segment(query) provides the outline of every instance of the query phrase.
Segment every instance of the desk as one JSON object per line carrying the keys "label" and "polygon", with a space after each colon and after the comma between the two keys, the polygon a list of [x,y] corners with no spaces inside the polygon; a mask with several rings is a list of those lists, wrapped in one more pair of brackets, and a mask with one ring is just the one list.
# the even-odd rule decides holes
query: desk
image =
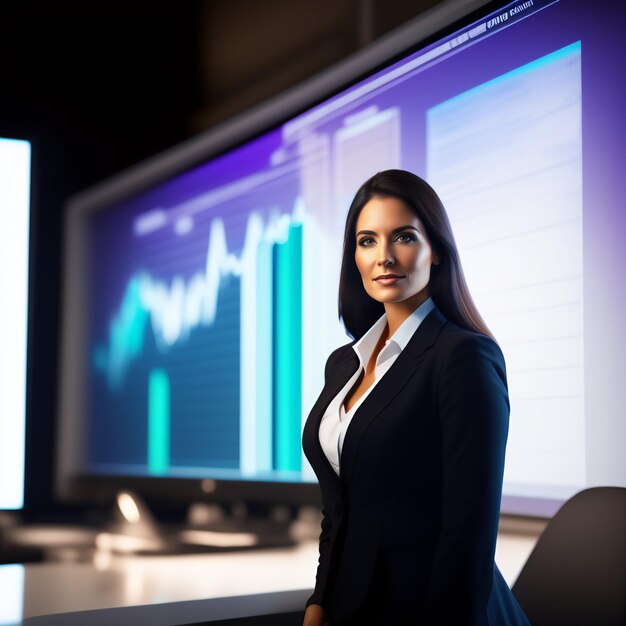
{"label": "desk", "polygon": [[[96,552],[92,563],[52,562],[0,566],[0,624],[40,623],[33,616],[66,614],[77,611],[185,602],[281,592],[300,592],[284,596],[286,610],[292,610],[294,600],[303,599],[301,607],[312,592],[318,555],[316,542],[309,541],[294,547],[253,551],[172,556],[119,556],[104,552]],[[222,605],[230,608],[232,617],[250,615],[244,611],[237,613],[235,605]],[[168,621],[160,623],[180,623],[180,611]],[[118,613],[110,623],[123,624],[123,616]],[[128,624],[137,624],[135,615],[129,614]],[[213,615],[212,611],[204,614],[207,621]],[[276,598],[270,604],[276,605]]]}
{"label": "desk", "polygon": [[[243,552],[169,556],[115,556],[105,552],[96,552],[92,563],[62,563],[54,562],[0,566],[0,624],[23,624],[27,626],[68,625],[82,623],[71,619],[71,612],[99,609],[128,608],[127,612],[103,612],[101,624],[141,626],[136,607],[147,607],[149,620],[152,626],[180,624],[185,606],[191,615],[201,614],[203,620],[250,615],[248,611],[259,606],[272,607],[266,612],[280,612],[275,608],[280,605],[287,611],[299,606],[303,609],[314,584],[318,553],[318,542],[306,541],[294,547]],[[498,538],[496,560],[508,584],[512,585],[538,537],[530,535],[514,535],[501,533]],[[157,620],[154,605],[161,605]],[[226,598],[243,597],[229,603]],[[37,616],[57,616],[47,620]],[[91,619],[87,623],[96,625]]]}

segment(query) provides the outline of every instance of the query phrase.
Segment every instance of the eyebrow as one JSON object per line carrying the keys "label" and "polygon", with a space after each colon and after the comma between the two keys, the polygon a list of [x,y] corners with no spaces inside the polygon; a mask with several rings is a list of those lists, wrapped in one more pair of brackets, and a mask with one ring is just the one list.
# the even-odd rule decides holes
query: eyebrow
{"label": "eyebrow", "polygon": [[[394,233],[407,229],[413,229],[417,232],[419,233],[420,232],[418,228],[412,225],[408,224],[394,229],[390,232]],[[378,234],[374,231],[368,230],[361,230],[356,233],[356,236],[359,236],[361,234],[375,235]]]}

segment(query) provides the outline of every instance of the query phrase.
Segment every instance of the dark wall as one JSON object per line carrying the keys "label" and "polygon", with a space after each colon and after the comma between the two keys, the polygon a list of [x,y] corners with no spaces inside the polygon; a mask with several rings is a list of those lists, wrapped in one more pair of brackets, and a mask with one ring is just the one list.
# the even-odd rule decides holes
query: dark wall
{"label": "dark wall", "polygon": [[22,137],[33,141],[34,163],[31,280],[30,356],[27,440],[27,517],[40,518],[59,510],[52,493],[54,450],[60,294],[63,287],[61,279],[63,206],[67,197],[226,119],[324,69],[434,4],[438,0],[127,0],[53,1],[41,2],[6,2],[1,5],[0,136]]}

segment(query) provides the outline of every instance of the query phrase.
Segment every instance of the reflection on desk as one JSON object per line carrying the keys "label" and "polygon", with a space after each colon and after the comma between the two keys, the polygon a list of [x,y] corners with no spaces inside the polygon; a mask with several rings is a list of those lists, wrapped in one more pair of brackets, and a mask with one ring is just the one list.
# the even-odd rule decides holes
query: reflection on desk
{"label": "reflection on desk", "polygon": [[[165,624],[180,623],[180,606],[173,613],[179,621],[167,621],[167,603],[185,603],[281,592],[289,592],[273,602],[297,604],[302,597],[306,600],[314,585],[318,554],[318,541],[305,541],[293,547],[227,553],[189,554],[177,556],[125,556],[97,550],[91,562],[50,562],[0,566],[0,624],[42,624],[40,620],[29,620],[35,616],[57,615],[90,610],[157,605],[164,605],[158,617]],[[508,584],[512,585],[537,540],[537,535],[517,535],[501,533],[498,538],[496,561]],[[206,603],[201,609],[209,612],[201,618],[207,621],[218,617],[215,611],[227,610],[227,603]],[[113,622],[97,622],[124,624],[118,612]],[[136,613],[127,623],[136,625]]]}

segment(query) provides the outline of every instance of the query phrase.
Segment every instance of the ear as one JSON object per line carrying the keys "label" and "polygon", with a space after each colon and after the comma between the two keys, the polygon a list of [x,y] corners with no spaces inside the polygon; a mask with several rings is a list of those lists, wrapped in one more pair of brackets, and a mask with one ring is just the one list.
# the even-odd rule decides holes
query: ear
{"label": "ear", "polygon": [[437,253],[433,251],[431,257],[433,266],[434,265],[438,265],[440,264],[440,260],[438,255]]}

